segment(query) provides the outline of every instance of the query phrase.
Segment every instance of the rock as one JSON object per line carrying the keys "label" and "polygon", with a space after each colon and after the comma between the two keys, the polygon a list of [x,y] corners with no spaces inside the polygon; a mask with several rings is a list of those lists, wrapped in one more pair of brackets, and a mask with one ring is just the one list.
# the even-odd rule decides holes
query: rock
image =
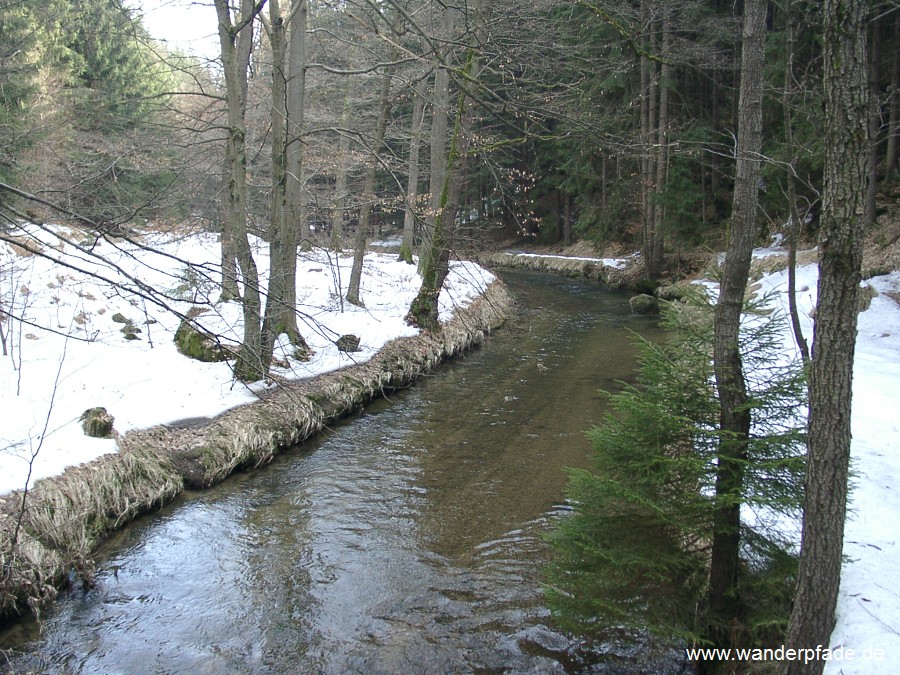
{"label": "rock", "polygon": [[112,322],[121,323],[125,324],[130,323],[130,320],[121,313],[117,312],[118,313],[113,314],[111,318]]}
{"label": "rock", "polygon": [[679,301],[685,298],[691,291],[690,284],[678,283],[658,287],[655,292],[656,297],[661,300],[670,301]]}
{"label": "rock", "polygon": [[356,352],[360,351],[359,347],[360,341],[359,337],[351,334],[347,334],[340,337],[340,338],[334,342],[340,351],[348,353]]}
{"label": "rock", "polygon": [[104,407],[96,407],[85,410],[80,417],[81,424],[85,434],[90,437],[101,438],[111,438],[113,435],[113,429],[114,417],[108,413]]}
{"label": "rock", "polygon": [[140,328],[136,327],[129,319],[121,329],[121,333],[122,332],[126,340],[139,340],[138,334],[142,332]]}
{"label": "rock", "polygon": [[869,284],[865,284],[860,288],[857,300],[857,312],[861,313],[867,310],[870,306],[873,299],[879,295],[877,289]]}
{"label": "rock", "polygon": [[629,301],[632,313],[643,314],[657,313],[659,310],[659,301],[654,296],[643,294],[632,297]]}
{"label": "rock", "polygon": [[204,362],[217,362],[224,361],[234,356],[230,350],[218,343],[214,336],[199,329],[187,320],[182,320],[174,336],[174,341],[179,352],[188,357]]}

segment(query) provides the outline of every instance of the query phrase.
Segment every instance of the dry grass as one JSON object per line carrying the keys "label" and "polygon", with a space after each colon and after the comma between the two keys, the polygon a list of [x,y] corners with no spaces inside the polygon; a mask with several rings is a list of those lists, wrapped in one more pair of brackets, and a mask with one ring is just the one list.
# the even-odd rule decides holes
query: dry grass
{"label": "dry grass", "polygon": [[40,481],[28,495],[23,509],[21,491],[0,499],[0,614],[11,614],[30,606],[35,611],[55,596],[55,589],[73,569],[89,581],[92,567],[90,556],[108,533],[146,511],[166,503],[186,487],[205,487],[219,482],[236,470],[255,467],[270,461],[280,451],[312,436],[333,420],[352,413],[383,393],[408,385],[441,362],[481,343],[489,332],[505,321],[512,302],[502,282],[494,281],[481,298],[455,316],[440,332],[396,339],[384,347],[371,361],[303,382],[285,384],[256,403],[229,411],[202,426],[187,428],[158,427],[136,431],[119,438],[119,454],[108,455],[86,465],[68,469],[62,476]]}
{"label": "dry grass", "polygon": [[151,450],[138,448],[103,457],[87,465],[67,469],[63,475],[38,482],[25,499],[20,491],[7,496],[3,499],[0,529],[0,551],[4,573],[0,583],[0,612],[5,613],[29,606],[35,609],[56,595],[54,589],[73,568],[88,580],[92,565],[89,556],[106,535],[143,512],[169,501],[183,489],[183,482],[170,461]]}

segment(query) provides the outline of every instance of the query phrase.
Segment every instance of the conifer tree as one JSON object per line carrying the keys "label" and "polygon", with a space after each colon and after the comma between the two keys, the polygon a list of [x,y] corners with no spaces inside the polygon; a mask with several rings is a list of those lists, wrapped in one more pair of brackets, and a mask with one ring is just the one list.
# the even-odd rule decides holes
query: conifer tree
{"label": "conifer tree", "polygon": [[[610,395],[611,411],[589,434],[595,449],[592,470],[571,470],[567,494],[574,512],[562,520],[550,541],[558,554],[549,569],[549,597],[558,617],[566,626],[602,633],[623,628],[633,636],[649,629],[659,635],[699,641],[709,640],[715,621],[704,609],[716,504],[711,497],[716,486],[719,400],[713,383],[712,348],[712,308],[705,299],[698,298],[669,310],[666,323],[673,337],[660,345],[643,340],[637,384]],[[802,495],[804,432],[801,424],[805,393],[801,363],[781,364],[774,358],[781,346],[777,331],[783,320],[754,321],[741,332],[740,348],[748,373],[748,403],[755,421],[744,462],[743,507],[755,516],[741,523],[742,553],[750,571],[742,579],[741,592],[751,597],[750,610],[732,625],[749,642],[758,644],[786,625],[795,564],[788,536],[771,525],[780,518],[796,519]]]}

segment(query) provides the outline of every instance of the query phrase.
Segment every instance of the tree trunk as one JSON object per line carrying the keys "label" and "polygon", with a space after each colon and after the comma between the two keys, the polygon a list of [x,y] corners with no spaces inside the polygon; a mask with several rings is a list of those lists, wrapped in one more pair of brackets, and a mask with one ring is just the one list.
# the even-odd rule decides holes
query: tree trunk
{"label": "tree trunk", "polygon": [[[643,230],[642,251],[647,276],[651,278],[655,276],[654,262],[653,195],[655,191],[654,178],[656,172],[653,158],[651,138],[655,128],[656,96],[655,73],[655,63],[646,55],[654,46],[649,36],[644,36],[642,41],[643,52],[640,59],[641,95],[641,135],[642,216]],[[646,1],[642,3],[642,15],[649,26],[651,14],[649,5]]]}
{"label": "tree trunk", "polygon": [[355,80],[351,77],[347,77],[347,88],[338,143],[338,157],[335,180],[335,188],[332,203],[332,223],[331,246],[334,251],[340,251],[343,246],[343,228],[346,205],[347,189],[348,158],[350,147],[350,138],[346,131],[349,125],[352,108],[353,84]]}
{"label": "tree trunk", "polygon": [[425,105],[425,98],[428,80],[428,73],[417,84],[414,93],[414,105],[411,126],[407,189],[405,203],[403,237],[398,259],[413,264],[413,252],[415,233],[416,211],[416,202],[418,194],[419,164],[419,153],[424,119]]}
{"label": "tree trunk", "polygon": [[[420,248],[422,252],[431,250],[438,214],[441,207],[441,198],[447,166],[447,153],[446,149],[448,122],[448,111],[450,103],[450,79],[448,67],[438,67],[434,73],[430,154],[429,208],[425,220]],[[450,10],[445,10],[444,26],[446,34],[449,35],[453,20],[448,17]],[[424,274],[425,256],[420,253],[418,270]],[[448,58],[445,50],[443,58]]]}
{"label": "tree trunk", "polygon": [[900,36],[900,12],[894,12],[894,47],[892,63],[891,80],[889,121],[885,168],[885,176],[891,176],[898,170],[898,158],[897,141],[900,134]]}
{"label": "tree trunk", "polygon": [[[671,66],[668,61],[664,61],[661,67],[659,88],[660,94],[658,130],[657,136],[655,194],[653,214],[653,236],[651,248],[651,257],[648,261],[648,275],[654,279],[659,276],[663,262],[664,240],[663,228],[664,214],[663,194],[666,184],[668,164],[669,93],[671,74]],[[672,22],[671,15],[667,13],[663,21],[663,30],[661,51],[663,58],[668,58]]]}
{"label": "tree trunk", "polygon": [[796,299],[796,260],[797,246],[803,223],[797,204],[795,169],[796,157],[793,136],[791,108],[793,87],[793,60],[795,44],[795,30],[792,11],[789,7],[786,11],[786,55],[782,104],[786,146],[790,162],[786,174],[787,196],[790,216],[786,230],[786,242],[788,249],[788,292],[789,314],[793,333],[804,364],[808,364],[810,357],[808,345],[802,331]]}
{"label": "tree trunk", "polygon": [[[857,302],[861,272],[868,143],[867,132],[868,109],[865,32],[866,3],[862,0],[825,0],[824,9],[825,156],[823,206],[819,239],[819,267],[818,300],[809,382],[810,402],[806,489],[798,582],[787,638],[788,648],[809,648],[830,644],[840,581],[850,453],[852,377],[857,328]],[[785,671],[791,675],[820,674],[824,668],[825,661],[790,661]]]}
{"label": "tree trunk", "polygon": [[287,281],[284,291],[284,302],[291,312],[284,317],[286,330],[301,350],[308,348],[297,327],[296,310],[297,305],[296,286],[298,237],[309,247],[309,230],[307,212],[304,201],[303,174],[303,136],[305,116],[306,86],[306,40],[308,8],[308,0],[292,0],[289,27],[287,66],[286,136],[285,140],[286,170],[285,196],[286,206],[283,234],[284,242],[283,246],[285,275]]}
{"label": "tree trunk", "polygon": [[[229,186],[226,195],[227,222],[244,285],[243,302],[243,342],[234,366],[236,376],[243,381],[255,381],[263,378],[266,374],[260,361],[261,349],[261,305],[258,273],[248,240],[246,223],[247,201],[245,130],[244,114],[247,64],[241,60],[244,54],[249,58],[249,49],[244,52],[243,46],[252,43],[253,0],[243,0],[241,17],[237,25],[233,24],[227,0],[214,0],[219,24],[218,28],[226,89],[227,123],[227,155],[230,166]],[[242,36],[236,48],[237,34]]]}
{"label": "tree trunk", "polygon": [[869,52],[869,65],[868,69],[869,87],[869,149],[867,163],[868,180],[865,203],[865,224],[868,228],[876,224],[877,210],[876,212],[879,143],[878,138],[880,129],[879,88],[879,60],[880,34],[878,21],[874,19],[871,23],[871,38]]}
{"label": "tree trunk", "polygon": [[709,587],[709,606],[713,640],[721,644],[726,643],[731,622],[741,615],[741,603],[737,593],[740,551],[740,514],[747,447],[751,425],[747,392],[739,344],[740,319],[749,272],[753,245],[757,234],[756,217],[760,168],[759,154],[762,135],[763,71],[767,0],[746,0],[744,10],[738,135],[736,153],[737,160],[732,219],[715,316],[713,353],[720,412],[720,433],[713,519],[713,535]]}
{"label": "tree trunk", "polygon": [[[454,225],[464,182],[467,159],[471,138],[469,132],[474,115],[474,105],[472,100],[466,97],[465,92],[461,92],[458,99],[456,119],[450,149],[443,175],[443,181],[431,235],[426,246],[424,242],[420,254],[420,271],[422,278],[420,289],[409,310],[407,321],[426,330],[436,330],[439,326],[439,296],[449,269],[450,250],[447,244],[448,236]],[[462,80],[469,86],[476,77],[477,64],[474,54],[474,49],[469,47]]]}
{"label": "tree trunk", "polygon": [[[309,6],[308,0],[292,0],[289,21],[289,35],[287,47],[287,92],[286,185],[287,219],[290,230],[289,234],[290,240],[284,250],[290,259],[288,264],[292,278],[296,276],[296,253],[298,246],[308,251],[311,245],[311,236],[304,196],[303,176],[304,164],[304,151],[303,138],[306,109],[306,82],[307,60],[306,47]],[[288,289],[296,304],[296,288]]]}
{"label": "tree trunk", "polygon": [[379,100],[379,115],[377,121],[373,145],[370,151],[372,155],[369,161],[365,177],[360,212],[354,246],[354,259],[346,298],[348,302],[359,306],[363,305],[360,292],[363,265],[371,211],[374,198],[376,174],[379,163],[379,155],[383,142],[387,123],[391,108],[390,90],[392,79],[392,69],[387,68],[383,76]]}
{"label": "tree trunk", "polygon": [[[269,235],[270,254],[269,281],[261,339],[261,366],[268,372],[273,355],[274,343],[278,335],[285,333],[303,355],[309,348],[300,334],[296,319],[296,262],[297,246],[296,227],[289,217],[290,210],[287,201],[287,137],[288,115],[287,40],[285,23],[280,11],[279,0],[269,0],[270,20],[268,24],[272,59],[272,104],[271,108],[272,190]],[[291,40],[298,38],[294,33]]]}
{"label": "tree trunk", "polygon": [[[218,213],[221,251],[220,257],[222,272],[222,280],[221,301],[240,300],[240,293],[238,283],[238,269],[231,237],[232,233],[229,224],[229,216],[225,209],[219,208]],[[222,193],[227,194],[229,187],[231,172],[231,161],[227,151],[223,155],[223,166]]]}

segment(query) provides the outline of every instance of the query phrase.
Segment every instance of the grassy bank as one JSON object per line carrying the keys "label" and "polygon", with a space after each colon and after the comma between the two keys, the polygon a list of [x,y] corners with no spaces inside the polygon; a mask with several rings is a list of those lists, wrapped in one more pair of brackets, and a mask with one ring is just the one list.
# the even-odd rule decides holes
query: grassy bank
{"label": "grassy bank", "polygon": [[184,427],[161,426],[129,432],[118,439],[119,452],[65,471],[62,475],[38,481],[30,491],[15,491],[0,498],[0,613],[9,619],[29,608],[37,612],[75,572],[89,583],[93,563],[89,557],[113,530],[121,527],[140,514],[165,504],[185,489],[213,486],[238,470],[253,468],[271,461],[279,452],[310,437],[337,419],[357,411],[368,402],[392,390],[406,386],[448,358],[452,358],[481,343],[490,331],[503,323],[510,311],[511,301],[501,281],[495,279],[480,298],[467,307],[459,310],[440,332],[393,339],[369,361],[308,380],[286,383],[268,393],[258,402],[233,409],[205,422]]}

